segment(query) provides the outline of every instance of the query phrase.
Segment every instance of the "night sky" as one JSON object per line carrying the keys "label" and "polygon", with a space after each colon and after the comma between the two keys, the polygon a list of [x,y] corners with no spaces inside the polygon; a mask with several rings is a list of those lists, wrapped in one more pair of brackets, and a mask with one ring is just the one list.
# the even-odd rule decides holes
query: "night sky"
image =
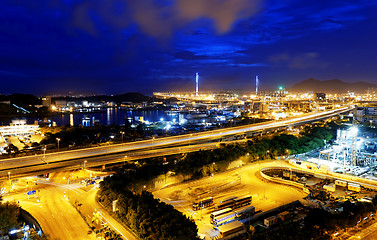
{"label": "night sky", "polygon": [[254,90],[254,75],[259,75],[262,89],[273,89],[280,85],[287,86],[311,77],[322,80],[337,78],[348,82],[361,81],[377,83],[377,1],[373,0],[241,0],[69,0],[62,1],[52,0],[1,0],[0,5],[0,75],[1,83],[0,94],[31,93],[36,95],[74,93],[116,94],[133,91],[151,95],[153,91],[185,90],[193,92],[195,71],[200,74],[200,89],[212,90],[225,89]]}

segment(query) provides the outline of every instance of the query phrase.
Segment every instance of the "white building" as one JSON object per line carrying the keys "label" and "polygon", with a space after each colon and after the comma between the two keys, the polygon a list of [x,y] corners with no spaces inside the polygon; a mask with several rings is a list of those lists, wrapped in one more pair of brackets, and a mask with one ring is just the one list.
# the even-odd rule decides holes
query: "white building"
{"label": "white building", "polygon": [[10,125],[11,126],[0,126],[0,134],[5,137],[10,136],[17,136],[28,135],[32,135],[39,131],[39,125],[37,124],[26,124],[26,119],[14,119]]}

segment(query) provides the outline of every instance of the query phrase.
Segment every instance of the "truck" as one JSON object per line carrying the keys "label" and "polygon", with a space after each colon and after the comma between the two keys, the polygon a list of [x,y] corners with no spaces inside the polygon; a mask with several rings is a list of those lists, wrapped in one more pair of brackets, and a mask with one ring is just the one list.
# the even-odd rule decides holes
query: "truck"
{"label": "truck", "polygon": [[335,185],[345,187],[347,187],[347,182],[342,180],[335,180]]}
{"label": "truck", "polygon": [[356,192],[360,192],[361,190],[361,186],[358,184],[352,183],[348,183],[348,190]]}

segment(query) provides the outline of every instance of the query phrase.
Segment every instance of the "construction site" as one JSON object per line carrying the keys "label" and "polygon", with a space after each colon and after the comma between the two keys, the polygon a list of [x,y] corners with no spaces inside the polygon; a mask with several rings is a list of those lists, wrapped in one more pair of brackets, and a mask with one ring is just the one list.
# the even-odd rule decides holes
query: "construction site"
{"label": "construction site", "polygon": [[339,173],[363,178],[371,180],[377,180],[376,164],[377,154],[377,137],[375,131],[368,131],[368,128],[362,128],[362,132],[356,125],[349,125],[344,129],[338,129],[336,139],[331,143],[326,144],[325,148],[298,156],[292,156],[294,160],[292,162],[304,168],[311,169],[318,169],[325,173]]}

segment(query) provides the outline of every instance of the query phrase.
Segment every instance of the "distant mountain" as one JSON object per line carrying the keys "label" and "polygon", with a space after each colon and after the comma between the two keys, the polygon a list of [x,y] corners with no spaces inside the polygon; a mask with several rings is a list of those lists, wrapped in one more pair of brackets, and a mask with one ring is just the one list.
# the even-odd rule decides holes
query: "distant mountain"
{"label": "distant mountain", "polygon": [[103,101],[108,102],[113,102],[117,103],[128,102],[138,103],[145,102],[151,99],[151,97],[146,96],[140,93],[130,92],[131,93],[127,93],[118,95],[110,95],[112,96],[104,95],[100,95],[81,97],[57,97],[53,99],[56,100],[61,100],[74,101],[76,102],[86,100],[93,102],[99,102]]}
{"label": "distant mountain", "polygon": [[19,106],[25,107],[30,105],[34,105],[41,104],[41,99],[33,95],[29,94],[22,94],[14,93],[16,94],[6,95],[0,95],[0,101],[10,101],[11,104],[15,104]]}
{"label": "distant mountain", "polygon": [[289,90],[291,92],[306,92],[310,91],[314,92],[335,93],[343,93],[347,92],[364,93],[369,88],[377,88],[376,84],[369,83],[360,81],[361,82],[356,82],[350,83],[342,81],[338,79],[335,79],[322,81],[311,78],[300,82],[292,86]]}
{"label": "distant mountain", "polygon": [[146,96],[140,93],[133,92],[129,92],[129,93],[122,94],[120,95],[116,95],[112,97],[114,102],[135,102],[133,103],[147,102],[151,97]]}

